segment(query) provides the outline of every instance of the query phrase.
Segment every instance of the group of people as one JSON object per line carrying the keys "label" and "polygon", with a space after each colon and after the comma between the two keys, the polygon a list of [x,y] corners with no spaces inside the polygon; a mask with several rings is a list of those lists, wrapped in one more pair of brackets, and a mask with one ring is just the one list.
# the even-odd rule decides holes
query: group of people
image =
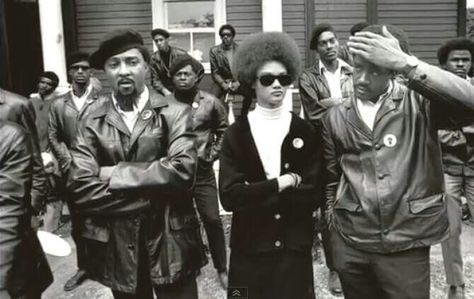
{"label": "group of people", "polygon": [[[203,65],[183,51],[168,44],[169,32],[160,28],[150,31],[158,50],[151,55],[138,32],[130,29],[108,32],[94,53],[74,52],[66,59],[71,88],[52,97],[59,78],[49,72],[42,73],[38,95],[29,100],[0,89],[0,262],[0,298],[38,298],[53,279],[30,220],[46,206],[45,227],[57,227],[60,209],[53,193],[62,188],[72,219],[72,235],[77,247],[77,273],[65,284],[65,291],[72,290],[88,277],[110,288],[115,298],[198,298],[196,278],[207,261],[198,218],[203,221],[212,260],[222,286],[250,298],[315,298],[312,253],[317,208],[325,218],[322,233],[331,291],[355,299],[378,298],[430,298],[430,246],[442,241],[450,298],[463,298],[464,288],[460,242],[460,198],[463,193],[473,209],[470,168],[474,109],[474,89],[468,81],[474,49],[472,41],[457,38],[442,45],[439,51],[440,68],[421,61],[411,54],[406,33],[394,26],[358,24],[345,47],[339,45],[334,29],[328,24],[318,24],[312,32],[310,48],[320,54],[314,66],[301,72],[301,58],[295,41],[285,33],[268,32],[249,35],[239,46],[233,41],[236,31],[230,24],[220,27],[221,44],[210,49],[211,71],[220,91],[215,95],[198,88],[205,71]],[[229,126],[223,99],[230,93],[242,94],[245,108],[236,122]],[[305,120],[283,108],[283,100],[291,84],[298,83]],[[229,267],[227,263],[224,233],[218,207],[218,195],[224,209],[232,212]],[[103,70],[112,91],[102,91],[92,69]],[[219,158],[218,189],[212,165]]]}

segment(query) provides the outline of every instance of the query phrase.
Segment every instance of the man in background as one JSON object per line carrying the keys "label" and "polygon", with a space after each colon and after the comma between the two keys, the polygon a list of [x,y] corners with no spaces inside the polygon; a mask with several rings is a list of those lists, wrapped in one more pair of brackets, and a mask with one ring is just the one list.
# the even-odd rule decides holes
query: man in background
{"label": "man in background", "polygon": [[158,50],[152,54],[150,65],[151,79],[151,84],[154,89],[165,96],[172,94],[173,90],[173,84],[172,79],[169,73],[169,67],[178,56],[188,54],[185,50],[169,45],[169,41],[170,35],[168,31],[160,28],[156,28],[151,31],[151,36]]}

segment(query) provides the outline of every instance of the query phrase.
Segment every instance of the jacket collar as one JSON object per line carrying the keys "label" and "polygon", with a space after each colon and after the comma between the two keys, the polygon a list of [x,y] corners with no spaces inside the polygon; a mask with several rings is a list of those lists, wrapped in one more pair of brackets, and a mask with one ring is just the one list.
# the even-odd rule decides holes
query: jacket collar
{"label": "jacket collar", "polygon": [[[351,66],[341,59],[338,58],[339,63],[341,68],[341,74],[350,75],[352,75],[353,71],[353,69]],[[320,76],[322,75],[321,70],[323,67],[322,63],[320,59],[317,59],[316,63],[315,63],[311,69],[312,72],[318,76]]]}
{"label": "jacket collar", "polygon": [[[222,43],[216,46],[216,48],[217,52],[224,53],[225,51],[223,43]],[[233,42],[231,48],[233,48],[233,50],[236,50],[238,46],[237,43]]]}
{"label": "jacket collar", "polygon": [[[406,91],[406,88],[394,80],[392,82],[393,86],[391,92],[384,101],[381,106],[376,115],[374,122],[374,131],[378,123],[382,120],[384,116],[397,109],[399,105],[399,103],[403,98]],[[357,101],[355,95],[348,101],[344,101],[342,105],[346,108],[346,119],[347,123],[370,139],[372,138],[372,132],[360,117],[358,113],[357,106]]]}

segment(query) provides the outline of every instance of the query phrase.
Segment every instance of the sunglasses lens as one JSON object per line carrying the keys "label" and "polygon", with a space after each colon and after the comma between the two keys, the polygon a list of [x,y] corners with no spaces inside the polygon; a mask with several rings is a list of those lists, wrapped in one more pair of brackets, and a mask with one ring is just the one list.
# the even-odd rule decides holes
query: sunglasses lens
{"label": "sunglasses lens", "polygon": [[290,75],[281,75],[283,76],[279,76],[278,79],[281,85],[284,86],[288,86],[292,83],[292,79]]}
{"label": "sunglasses lens", "polygon": [[258,78],[260,79],[260,83],[264,86],[269,86],[273,83],[276,78],[277,77],[269,75],[265,75]]}
{"label": "sunglasses lens", "polygon": [[264,75],[259,78],[260,82],[263,86],[268,86],[272,85],[275,80],[277,79],[282,86],[287,86],[291,84],[292,80],[290,75],[282,75],[278,76],[268,75]]}

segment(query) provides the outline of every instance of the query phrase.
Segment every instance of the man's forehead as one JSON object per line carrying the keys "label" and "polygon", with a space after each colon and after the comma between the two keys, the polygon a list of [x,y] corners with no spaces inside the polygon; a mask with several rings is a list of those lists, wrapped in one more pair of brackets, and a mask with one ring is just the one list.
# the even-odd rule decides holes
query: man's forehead
{"label": "man's forehead", "polygon": [[188,64],[184,66],[177,71],[177,73],[182,72],[193,72],[194,74],[194,71],[191,65],[189,64]]}
{"label": "man's forehead", "polygon": [[471,58],[471,54],[469,50],[465,49],[455,49],[450,51],[448,56],[452,58],[453,57],[466,57]]}
{"label": "man's forehead", "polygon": [[166,40],[167,38],[161,34],[155,34],[153,37],[154,40],[159,40],[157,39],[162,40]]}
{"label": "man's forehead", "polygon": [[335,33],[331,31],[325,31],[323,32],[319,35],[318,42],[326,41],[331,39],[335,38]]}
{"label": "man's forehead", "polygon": [[45,77],[40,77],[39,80],[40,82],[50,84],[50,85],[54,85],[53,81],[49,78]]}
{"label": "man's forehead", "polygon": [[88,61],[89,60],[81,60],[83,61],[79,61],[74,63],[69,66],[69,68],[79,67],[80,65],[80,67],[87,66],[85,67],[90,67],[90,65]]}

